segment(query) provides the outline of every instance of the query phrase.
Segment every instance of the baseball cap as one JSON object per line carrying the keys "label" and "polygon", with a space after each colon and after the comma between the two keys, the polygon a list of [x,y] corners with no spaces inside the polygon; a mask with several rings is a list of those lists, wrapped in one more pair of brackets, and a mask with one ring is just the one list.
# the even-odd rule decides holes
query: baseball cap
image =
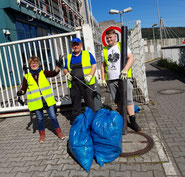
{"label": "baseball cap", "polygon": [[81,43],[81,40],[78,38],[73,38],[71,42],[74,43],[72,42]]}

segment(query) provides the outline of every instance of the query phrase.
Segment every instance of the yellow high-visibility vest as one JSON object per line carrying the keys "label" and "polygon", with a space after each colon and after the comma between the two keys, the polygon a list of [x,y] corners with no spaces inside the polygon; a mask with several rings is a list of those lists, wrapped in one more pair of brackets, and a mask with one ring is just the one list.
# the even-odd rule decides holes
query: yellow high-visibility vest
{"label": "yellow high-visibility vest", "polygon": [[49,82],[44,74],[45,73],[41,70],[39,74],[38,83],[38,85],[32,76],[31,73],[25,74],[25,77],[27,81],[28,86],[27,91],[27,102],[29,110],[30,111],[38,110],[39,109],[43,108],[43,104],[41,96],[41,93],[46,102],[48,107],[52,106],[52,105],[56,104],[52,90]]}
{"label": "yellow high-visibility vest", "polygon": [[[89,75],[91,71],[91,69],[90,56],[88,51],[82,51],[82,60],[81,58],[82,68],[84,76],[85,77]],[[68,54],[67,57],[67,65],[68,71],[71,71],[70,65],[72,56],[72,54]],[[84,82],[88,85],[92,85],[95,84],[95,77],[93,74],[91,81],[89,82]],[[71,83],[68,79],[68,87],[71,88]]]}
{"label": "yellow high-visibility vest", "polygon": [[[108,46],[105,46],[103,49],[103,53],[105,65],[105,80],[109,79],[108,78],[108,74],[107,76],[108,70],[108,64],[109,66],[108,59]],[[127,77],[129,78],[133,77],[132,76],[131,68],[130,68],[127,73]],[[122,43],[118,42],[118,46],[120,51],[121,51],[121,44]]]}

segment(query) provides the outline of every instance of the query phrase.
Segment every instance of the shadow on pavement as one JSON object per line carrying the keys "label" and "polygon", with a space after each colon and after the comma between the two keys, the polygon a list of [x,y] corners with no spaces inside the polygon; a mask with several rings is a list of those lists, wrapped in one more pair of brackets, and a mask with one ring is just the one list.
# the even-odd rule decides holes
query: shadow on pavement
{"label": "shadow on pavement", "polygon": [[154,77],[153,82],[162,81],[168,81],[177,80],[177,79],[184,83],[185,83],[185,78],[183,76],[176,73],[165,68],[157,66],[157,62],[159,61],[156,61],[148,64],[150,65],[158,69],[159,70],[150,70],[146,71],[146,76],[149,77]]}
{"label": "shadow on pavement", "polygon": [[[35,113],[31,112],[30,113],[30,120],[27,125],[26,129],[29,130],[31,130],[32,128],[34,134],[38,129],[38,124],[37,119]],[[55,129],[51,120],[46,113],[45,115],[44,113],[44,123],[45,129],[47,129],[52,132],[56,135]]]}

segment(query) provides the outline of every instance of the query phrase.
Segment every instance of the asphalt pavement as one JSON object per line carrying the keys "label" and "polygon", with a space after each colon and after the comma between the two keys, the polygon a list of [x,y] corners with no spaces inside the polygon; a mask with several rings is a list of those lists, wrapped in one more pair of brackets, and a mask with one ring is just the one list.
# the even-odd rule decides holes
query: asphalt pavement
{"label": "asphalt pavement", "polygon": [[[42,144],[38,143],[39,135],[35,115],[30,119],[29,113],[22,113],[16,116],[4,120],[0,119],[0,177],[87,177],[172,177],[181,177],[185,176],[185,85],[184,76],[179,76],[163,68],[158,68],[154,65],[155,61],[146,64],[146,73],[147,77],[150,103],[147,105],[140,105],[141,111],[136,114],[138,123],[144,129],[141,134],[134,132],[128,129],[128,134],[123,136],[123,154],[114,161],[101,167],[94,161],[88,174],[83,169],[71,156],[67,147],[68,137],[71,124],[71,113],[70,109],[66,110],[58,110],[58,119],[62,130],[66,137],[64,141],[59,140],[55,134],[50,120],[45,115],[46,135],[46,141]],[[111,103],[109,94],[106,92],[105,96],[104,103]]]}

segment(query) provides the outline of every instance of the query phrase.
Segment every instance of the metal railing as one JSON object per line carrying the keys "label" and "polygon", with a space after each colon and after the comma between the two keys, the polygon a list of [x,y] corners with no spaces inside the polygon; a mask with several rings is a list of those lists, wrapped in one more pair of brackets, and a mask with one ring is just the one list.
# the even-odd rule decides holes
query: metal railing
{"label": "metal railing", "polygon": [[[22,96],[21,98],[25,103],[24,107],[19,103],[17,99],[18,99],[16,94],[19,89],[20,85],[22,84],[22,80],[25,73],[23,70],[23,65],[26,65],[28,68],[28,59],[32,56],[39,56],[43,70],[54,70],[56,66],[56,61],[60,55],[65,56],[71,52],[70,43],[71,39],[75,36],[80,37],[80,32],[73,32],[69,33],[66,33],[35,38],[5,43],[0,44],[0,112],[9,112],[19,110],[27,110],[28,108],[26,102],[26,96]],[[52,89],[54,93],[57,105],[61,105],[64,101],[67,95],[69,95],[65,77],[62,71],[55,77],[49,79]],[[63,57],[63,63],[65,58]]]}
{"label": "metal railing", "polygon": [[[55,21],[63,25],[67,26],[72,29],[75,27],[68,23],[66,23],[64,17],[62,13],[62,6],[61,4],[57,6],[57,10],[56,7],[55,9],[52,3],[46,4],[45,2],[41,1],[38,2],[40,3],[34,4],[36,3],[34,0],[34,3],[28,0],[19,0],[18,3],[19,7],[21,3],[25,4],[27,8],[30,7],[34,10],[33,11],[37,13],[46,17],[46,16],[51,20]],[[83,18],[77,10],[75,9],[68,3],[65,0],[63,1],[80,19],[84,19]],[[57,11],[57,15],[56,13]],[[46,8],[43,8],[44,7]],[[78,27],[78,24],[77,25]]]}

